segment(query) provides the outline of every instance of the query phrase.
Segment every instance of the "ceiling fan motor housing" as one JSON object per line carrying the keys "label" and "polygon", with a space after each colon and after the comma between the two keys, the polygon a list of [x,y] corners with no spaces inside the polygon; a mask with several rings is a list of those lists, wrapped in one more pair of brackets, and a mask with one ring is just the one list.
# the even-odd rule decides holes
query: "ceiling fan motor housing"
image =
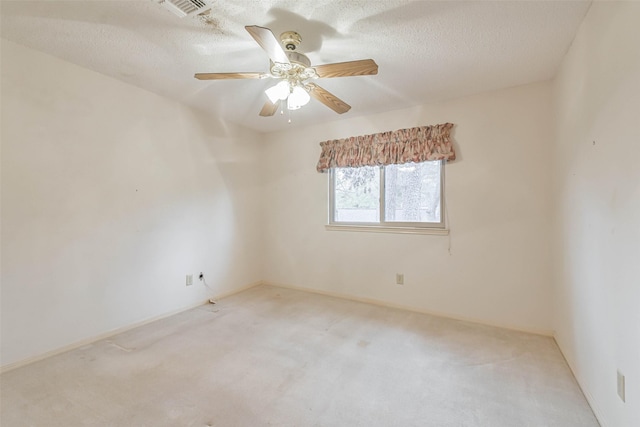
{"label": "ceiling fan motor housing", "polygon": [[295,85],[299,85],[305,80],[312,78],[317,78],[315,71],[311,66],[311,60],[305,55],[295,51],[296,47],[301,43],[302,39],[300,35],[294,31],[287,31],[280,34],[280,39],[283,45],[286,49],[285,53],[290,63],[288,64],[274,63],[272,60],[270,70],[273,77],[287,79]]}
{"label": "ceiling fan motor housing", "polygon": [[294,51],[301,42],[302,40],[301,36],[297,32],[293,31],[286,31],[281,34],[280,37],[282,43],[287,51]]}
{"label": "ceiling fan motor housing", "polygon": [[290,63],[288,64],[277,63],[271,62],[270,72],[273,77],[285,79],[295,82],[301,83],[305,80],[318,77],[315,69],[311,67],[311,63],[308,57],[297,52],[287,51],[286,53]]}
{"label": "ceiling fan motor housing", "polygon": [[298,52],[292,51],[289,51],[285,52],[288,58],[291,63],[300,65],[304,67],[309,67],[311,66],[311,62],[307,56]]}

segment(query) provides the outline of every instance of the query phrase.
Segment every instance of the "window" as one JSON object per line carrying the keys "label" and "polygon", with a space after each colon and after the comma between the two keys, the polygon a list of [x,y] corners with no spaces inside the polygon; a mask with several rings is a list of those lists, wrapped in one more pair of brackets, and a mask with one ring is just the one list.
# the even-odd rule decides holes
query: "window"
{"label": "window", "polygon": [[330,225],[344,225],[377,227],[416,228],[444,228],[442,195],[443,189],[443,161],[428,161],[420,163],[395,164],[384,166],[368,166],[353,168],[332,168],[329,175],[330,185],[330,219]]}

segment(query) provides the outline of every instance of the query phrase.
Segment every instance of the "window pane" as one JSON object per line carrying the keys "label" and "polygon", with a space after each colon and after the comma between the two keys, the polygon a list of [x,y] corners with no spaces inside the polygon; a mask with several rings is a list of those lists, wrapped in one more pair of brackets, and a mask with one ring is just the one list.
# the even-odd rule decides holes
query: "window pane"
{"label": "window pane", "polygon": [[335,205],[334,220],[337,222],[379,222],[380,171],[380,167],[361,167],[357,168],[335,168]]}
{"label": "window pane", "polygon": [[428,162],[385,166],[385,221],[392,222],[441,222],[441,211],[440,199],[441,183],[441,161],[430,161]]}

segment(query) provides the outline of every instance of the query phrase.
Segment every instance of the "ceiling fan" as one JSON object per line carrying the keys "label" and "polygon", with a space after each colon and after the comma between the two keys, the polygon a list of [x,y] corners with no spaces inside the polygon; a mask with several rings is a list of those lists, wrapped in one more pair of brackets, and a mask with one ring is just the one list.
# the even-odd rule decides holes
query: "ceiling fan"
{"label": "ceiling fan", "polygon": [[287,110],[296,110],[307,104],[312,97],[341,115],[349,110],[351,106],[318,85],[309,81],[314,79],[352,76],[375,75],[378,71],[378,65],[371,59],[360,60],[320,65],[312,67],[309,58],[305,55],[296,51],[296,47],[301,43],[302,39],[296,31],[286,31],[280,35],[283,48],[270,29],[258,26],[246,26],[245,28],[270,58],[270,69],[268,73],[250,72],[228,73],[201,73],[195,74],[195,78],[201,80],[242,79],[260,79],[269,78],[280,79],[279,83],[265,91],[268,98],[259,114],[266,117],[273,116],[280,106],[281,102],[286,101]]}

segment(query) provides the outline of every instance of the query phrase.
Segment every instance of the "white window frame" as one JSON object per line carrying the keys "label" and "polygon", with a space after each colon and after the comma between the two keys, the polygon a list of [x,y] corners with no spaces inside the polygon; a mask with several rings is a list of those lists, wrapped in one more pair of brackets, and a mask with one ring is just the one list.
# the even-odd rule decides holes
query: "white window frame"
{"label": "white window frame", "polygon": [[329,183],[328,187],[329,197],[329,202],[328,223],[325,229],[336,231],[340,230],[345,231],[360,231],[383,232],[414,234],[428,234],[447,235],[449,231],[446,226],[445,219],[445,161],[442,159],[440,167],[440,222],[408,222],[384,221],[385,211],[385,166],[379,166],[380,170],[379,176],[380,182],[379,207],[379,222],[335,222],[335,168],[329,169]]}

